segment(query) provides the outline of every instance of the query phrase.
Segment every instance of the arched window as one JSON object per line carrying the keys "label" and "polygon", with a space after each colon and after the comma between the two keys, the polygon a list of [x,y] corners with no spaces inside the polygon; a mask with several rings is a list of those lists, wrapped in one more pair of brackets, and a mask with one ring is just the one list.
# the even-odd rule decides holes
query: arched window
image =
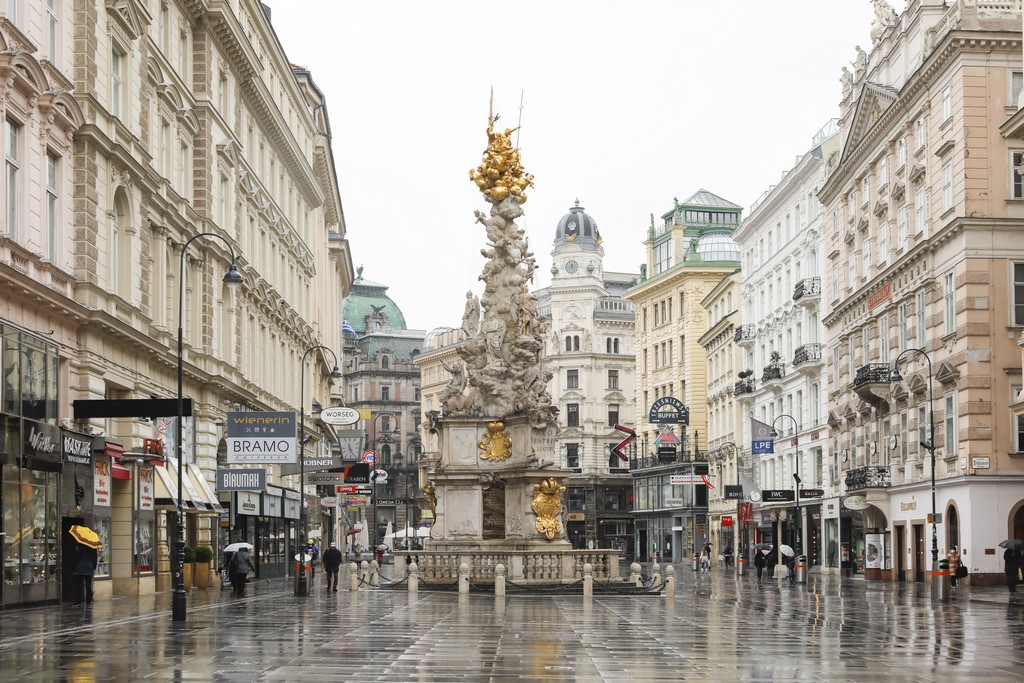
{"label": "arched window", "polygon": [[390,464],[391,460],[391,448],[389,444],[385,444],[380,448],[381,462],[383,464]]}
{"label": "arched window", "polygon": [[565,341],[565,349],[567,352],[572,351],[572,340],[571,336],[566,336]]}
{"label": "arched window", "polygon": [[613,339],[609,338],[606,341],[606,353],[612,353],[612,340]]}
{"label": "arched window", "polygon": [[946,520],[948,533],[947,545],[947,549],[955,546],[960,549],[959,532],[959,522],[957,509],[952,505],[947,508]]}
{"label": "arched window", "polygon": [[613,344],[613,353],[618,354],[619,352],[619,339],[615,337]]}
{"label": "arched window", "polygon": [[385,355],[381,357],[380,366],[382,367],[380,368],[385,370],[389,369],[389,356]]}
{"label": "arched window", "polygon": [[579,351],[580,349],[580,338],[578,335],[574,335],[573,338],[573,351]]}

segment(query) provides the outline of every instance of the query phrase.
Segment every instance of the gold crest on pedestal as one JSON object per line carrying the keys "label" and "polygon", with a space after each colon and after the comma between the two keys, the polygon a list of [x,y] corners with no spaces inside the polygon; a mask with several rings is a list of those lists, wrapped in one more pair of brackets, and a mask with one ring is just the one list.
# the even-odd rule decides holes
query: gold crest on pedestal
{"label": "gold crest on pedestal", "polygon": [[506,459],[512,455],[512,440],[510,435],[504,431],[504,423],[499,421],[488,423],[488,431],[478,443],[478,447],[483,451],[480,455],[481,459],[493,461],[500,461]]}
{"label": "gold crest on pedestal", "polygon": [[549,478],[534,486],[534,495],[531,505],[532,510],[537,516],[536,527],[539,532],[545,535],[548,540],[552,540],[563,531],[559,515],[562,509],[561,494],[567,489],[554,478]]}

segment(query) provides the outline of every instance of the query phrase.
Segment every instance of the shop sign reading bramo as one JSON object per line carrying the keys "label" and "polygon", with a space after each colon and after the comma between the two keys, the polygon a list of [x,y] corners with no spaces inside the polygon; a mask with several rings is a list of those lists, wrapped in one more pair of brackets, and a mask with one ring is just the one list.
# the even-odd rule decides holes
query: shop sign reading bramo
{"label": "shop sign reading bramo", "polygon": [[287,464],[296,462],[296,416],[294,412],[229,412],[227,416],[227,464]]}

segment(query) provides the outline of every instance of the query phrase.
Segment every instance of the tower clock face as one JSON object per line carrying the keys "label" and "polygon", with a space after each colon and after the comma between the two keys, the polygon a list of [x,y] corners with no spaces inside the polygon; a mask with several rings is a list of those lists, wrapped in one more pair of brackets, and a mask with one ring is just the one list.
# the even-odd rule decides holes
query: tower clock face
{"label": "tower clock face", "polygon": [[565,265],[565,271],[569,274],[574,274],[578,271],[579,265],[575,260],[569,260]]}

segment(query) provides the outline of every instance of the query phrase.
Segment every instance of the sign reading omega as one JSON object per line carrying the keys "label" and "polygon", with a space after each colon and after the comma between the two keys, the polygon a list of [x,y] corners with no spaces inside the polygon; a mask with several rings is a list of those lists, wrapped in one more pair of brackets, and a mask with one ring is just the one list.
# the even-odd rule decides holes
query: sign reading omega
{"label": "sign reading omega", "polygon": [[677,399],[673,397],[663,397],[654,401],[650,406],[648,418],[648,423],[653,424],[678,424],[689,425],[689,409],[685,406]]}

